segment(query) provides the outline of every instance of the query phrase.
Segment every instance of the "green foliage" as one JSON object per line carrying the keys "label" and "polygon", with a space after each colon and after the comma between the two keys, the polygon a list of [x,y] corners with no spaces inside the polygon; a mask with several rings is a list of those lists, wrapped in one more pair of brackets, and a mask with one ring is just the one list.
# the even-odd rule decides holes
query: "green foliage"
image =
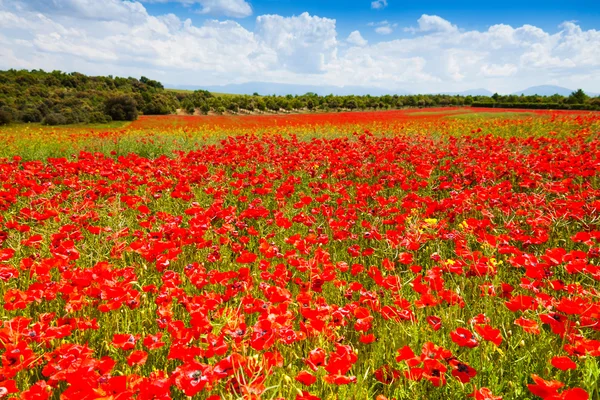
{"label": "green foliage", "polygon": [[52,126],[57,125],[63,125],[67,124],[67,120],[62,114],[58,113],[50,113],[42,120],[42,124],[44,125],[48,125]]}
{"label": "green foliage", "polygon": [[513,102],[497,102],[499,103],[489,102],[474,102],[470,105],[473,107],[498,108],[517,109],[535,109],[558,110],[600,110],[600,104],[590,102],[585,104],[581,103],[547,103],[541,102],[535,103],[523,102],[525,103]]}
{"label": "green foliage", "polygon": [[519,96],[515,95],[500,95],[496,93],[490,97],[485,97],[477,96],[469,101],[465,101],[465,104],[469,104],[473,107],[515,108],[528,109],[586,110],[600,110],[600,104],[586,94],[582,89],[579,89],[567,97],[557,94],[550,96],[545,96],[533,95],[527,96],[523,95]]}
{"label": "green foliage", "polygon": [[138,116],[138,112],[136,103],[132,97],[125,95],[120,95],[122,96],[117,96],[106,99],[104,107],[105,107],[105,114],[109,116],[116,121],[131,121],[136,120]]}
{"label": "green foliage", "polygon": [[37,109],[32,107],[31,108],[27,108],[21,112],[21,115],[20,120],[23,122],[32,122],[34,123],[41,122],[43,118],[43,117],[42,113]]}
{"label": "green foliage", "polygon": [[0,109],[0,125],[5,125],[9,124],[12,120],[12,116],[10,112],[6,110]]}
{"label": "green foliage", "polygon": [[571,94],[568,99],[569,103],[574,104],[582,104],[586,103],[589,99],[589,97],[582,89],[578,89],[577,91],[571,93]]}
{"label": "green foliage", "polygon": [[[64,73],[59,71],[47,72],[40,70],[9,70],[0,72],[0,108],[16,122],[34,123],[39,122],[49,125],[87,123],[104,123],[112,121],[112,116],[106,113],[106,101],[110,98],[126,96],[134,101],[135,109],[147,114],[171,114],[179,108],[179,100],[176,93],[166,91],[160,82],[143,77],[139,79],[115,77],[92,77],[77,73]],[[127,113],[126,118],[130,120],[137,116],[137,111]]]}
{"label": "green foliage", "polygon": [[103,113],[99,111],[97,111],[90,114],[90,117],[88,122],[94,124],[104,124],[112,122],[112,117]]}

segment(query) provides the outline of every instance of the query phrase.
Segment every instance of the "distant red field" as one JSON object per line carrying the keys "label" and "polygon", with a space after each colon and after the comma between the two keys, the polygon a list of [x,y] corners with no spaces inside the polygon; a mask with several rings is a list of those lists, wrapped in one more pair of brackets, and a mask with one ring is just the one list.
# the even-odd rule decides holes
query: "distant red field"
{"label": "distant red field", "polygon": [[447,117],[468,114],[472,115],[493,113],[498,114],[508,113],[517,115],[579,115],[590,114],[590,112],[517,109],[479,108],[475,109],[462,107],[446,107],[444,108],[410,109],[383,111],[363,111],[328,113],[316,113],[277,115],[242,115],[178,116],[173,115],[165,116],[142,116],[130,125],[130,129],[146,129],[151,127],[196,126],[214,126],[228,128],[262,127],[321,125],[343,125],[347,124],[368,125],[379,122],[392,122],[397,123],[419,121],[433,121]]}

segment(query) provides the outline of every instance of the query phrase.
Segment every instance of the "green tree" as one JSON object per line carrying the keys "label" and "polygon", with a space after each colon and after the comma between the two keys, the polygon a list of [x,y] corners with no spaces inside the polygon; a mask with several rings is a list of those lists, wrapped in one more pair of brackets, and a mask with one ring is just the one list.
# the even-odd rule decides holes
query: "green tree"
{"label": "green tree", "polygon": [[106,99],[104,106],[105,113],[111,117],[115,121],[131,121],[136,120],[138,116],[138,112],[137,107],[135,100],[131,97],[126,95],[121,95]]}
{"label": "green tree", "polygon": [[12,115],[9,111],[2,109],[0,111],[0,125],[6,125],[12,122]]}
{"label": "green tree", "polygon": [[585,104],[589,98],[589,97],[582,89],[578,89],[578,90],[571,93],[567,101],[571,104]]}

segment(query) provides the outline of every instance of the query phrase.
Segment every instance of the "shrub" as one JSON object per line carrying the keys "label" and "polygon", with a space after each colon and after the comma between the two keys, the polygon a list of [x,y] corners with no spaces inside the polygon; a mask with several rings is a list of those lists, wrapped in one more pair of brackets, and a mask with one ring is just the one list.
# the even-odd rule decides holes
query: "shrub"
{"label": "shrub", "polygon": [[107,98],[104,104],[105,108],[105,113],[109,116],[115,121],[131,121],[136,120],[138,116],[138,112],[135,100],[129,96],[125,95]]}
{"label": "shrub", "polygon": [[202,102],[200,108],[201,112],[204,114],[208,114],[208,113],[210,110],[210,105],[206,102]]}
{"label": "shrub", "polygon": [[170,104],[164,99],[160,98],[156,98],[151,101],[143,106],[143,111],[144,115],[165,115],[170,114],[173,110]]}
{"label": "shrub", "polygon": [[31,122],[35,123],[40,122],[43,118],[42,114],[39,110],[32,108],[28,108],[24,110],[23,111],[20,118],[22,122],[27,122],[25,123]]}
{"label": "shrub", "polygon": [[67,124],[67,119],[62,114],[58,113],[50,113],[42,120],[42,124],[45,125],[49,125],[53,126],[58,125],[62,125]]}
{"label": "shrub", "polygon": [[92,112],[89,116],[89,123],[97,123],[99,124],[104,123],[108,123],[112,121],[112,119],[110,116],[98,111],[94,111],[96,112]]}
{"label": "shrub", "polygon": [[0,125],[6,125],[12,122],[12,115],[9,111],[5,110],[0,110]]}

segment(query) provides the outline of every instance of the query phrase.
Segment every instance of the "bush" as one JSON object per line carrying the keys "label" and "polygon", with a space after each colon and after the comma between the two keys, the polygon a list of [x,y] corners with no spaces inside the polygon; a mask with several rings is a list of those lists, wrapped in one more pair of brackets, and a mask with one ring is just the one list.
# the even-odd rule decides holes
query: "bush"
{"label": "bush", "polygon": [[94,112],[89,115],[89,123],[95,123],[99,124],[108,123],[112,121],[112,119],[110,116],[98,111]]}
{"label": "bush", "polygon": [[209,104],[206,102],[202,102],[200,106],[200,109],[203,114],[209,114],[207,113],[211,111]]}
{"label": "bush", "polygon": [[42,120],[42,124],[45,125],[55,126],[56,125],[63,125],[67,124],[67,119],[62,114],[58,113],[52,113],[48,115]]}
{"label": "bush", "polygon": [[5,110],[0,110],[0,125],[6,125],[12,122],[12,115],[9,111]]}
{"label": "bush", "polygon": [[115,121],[131,121],[136,120],[138,116],[138,112],[135,100],[129,96],[125,95],[120,96],[111,97],[106,100],[104,104],[105,108],[105,114],[111,117]]}
{"label": "bush", "polygon": [[28,108],[24,110],[23,111],[20,118],[22,122],[30,123],[29,122],[35,123],[40,122],[43,118],[42,114],[39,110],[32,108]]}
{"label": "bush", "polygon": [[171,114],[172,110],[168,103],[167,103],[161,99],[155,99],[150,102],[145,104],[143,107],[143,111],[144,115],[164,115]]}

